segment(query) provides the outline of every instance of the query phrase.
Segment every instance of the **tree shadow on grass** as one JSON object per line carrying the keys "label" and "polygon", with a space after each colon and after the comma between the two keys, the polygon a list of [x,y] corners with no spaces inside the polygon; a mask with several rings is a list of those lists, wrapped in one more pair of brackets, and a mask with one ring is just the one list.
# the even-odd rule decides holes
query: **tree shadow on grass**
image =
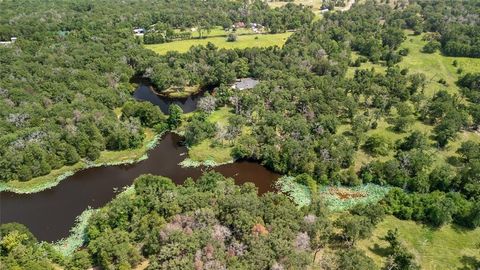
{"label": "tree shadow on grass", "polygon": [[465,255],[461,257],[460,261],[462,264],[462,266],[457,269],[459,270],[476,270],[480,269],[480,260],[479,260],[475,257],[471,256],[467,256]]}
{"label": "tree shadow on grass", "polygon": [[466,227],[455,224],[452,224],[451,227],[456,233],[463,234],[467,233],[472,231],[473,229]]}
{"label": "tree shadow on grass", "polygon": [[391,252],[390,247],[382,247],[377,243],[375,243],[373,247],[369,247],[369,250],[375,254],[382,257],[387,257]]}
{"label": "tree shadow on grass", "polygon": [[453,156],[449,156],[448,158],[447,156],[447,163],[448,163],[453,166],[457,167],[461,166],[462,162],[460,157]]}

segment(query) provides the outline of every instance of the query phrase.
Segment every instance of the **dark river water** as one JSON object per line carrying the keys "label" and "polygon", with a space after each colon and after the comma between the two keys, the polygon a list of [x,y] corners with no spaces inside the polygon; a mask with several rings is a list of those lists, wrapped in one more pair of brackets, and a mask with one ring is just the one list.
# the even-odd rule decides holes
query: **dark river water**
{"label": "dark river water", "polygon": [[[0,192],[0,223],[17,222],[26,225],[39,240],[54,241],[68,236],[70,228],[74,225],[75,218],[89,206],[96,208],[103,206],[117,194],[113,191],[132,184],[134,179],[139,176],[147,173],[169,177],[177,184],[181,184],[187,177],[198,178],[208,168],[182,168],[177,164],[187,157],[187,149],[180,144],[181,139],[177,134],[167,133],[156,147],[149,151],[149,158],[134,164],[99,167],[82,170],[67,178],[51,189],[31,194],[18,194],[7,192]],[[249,161],[237,161],[237,162],[216,167],[212,170],[217,171],[228,177],[234,178],[236,183],[254,182],[260,193],[272,190],[272,184],[280,176],[270,171],[257,163]]]}
{"label": "dark river water", "polygon": [[168,107],[172,104],[177,104],[182,108],[184,113],[188,113],[194,111],[196,108],[198,100],[202,95],[201,93],[194,95],[190,96],[187,98],[177,98],[173,99],[161,97],[154,93],[152,86],[145,82],[145,80],[141,81],[142,80],[138,81],[139,85],[133,95],[137,100],[148,101],[160,107],[161,111],[166,114],[168,114]]}

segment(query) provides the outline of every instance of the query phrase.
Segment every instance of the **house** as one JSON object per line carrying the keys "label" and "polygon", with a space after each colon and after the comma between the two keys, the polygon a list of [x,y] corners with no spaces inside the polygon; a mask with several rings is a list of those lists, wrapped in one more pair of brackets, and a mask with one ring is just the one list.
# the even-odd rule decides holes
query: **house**
{"label": "house", "polygon": [[243,78],[241,79],[237,79],[235,83],[232,86],[233,89],[239,90],[250,89],[255,87],[259,82],[259,81],[252,78]]}
{"label": "house", "polygon": [[5,46],[10,45],[16,42],[17,38],[15,37],[11,37],[10,41],[0,41],[0,45],[4,45]]}
{"label": "house", "polygon": [[263,32],[264,28],[261,24],[255,23],[251,23],[250,26],[251,24],[251,28],[254,33],[259,33]]}
{"label": "house", "polygon": [[236,22],[233,26],[233,28],[245,28],[245,23],[243,22]]}
{"label": "house", "polygon": [[329,9],[328,8],[325,8],[320,10],[322,12],[320,13],[325,13],[329,11]]}
{"label": "house", "polygon": [[145,29],[143,28],[134,28],[133,31],[135,36],[143,36],[145,33]]}

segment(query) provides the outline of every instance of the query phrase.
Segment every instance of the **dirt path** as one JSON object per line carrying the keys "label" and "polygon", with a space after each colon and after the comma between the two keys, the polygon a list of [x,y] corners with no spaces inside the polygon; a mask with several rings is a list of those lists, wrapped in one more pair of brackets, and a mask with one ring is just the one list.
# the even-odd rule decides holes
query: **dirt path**
{"label": "dirt path", "polygon": [[355,0],[348,0],[348,1],[344,7],[338,7],[337,10],[342,11],[346,11],[350,9],[355,2]]}

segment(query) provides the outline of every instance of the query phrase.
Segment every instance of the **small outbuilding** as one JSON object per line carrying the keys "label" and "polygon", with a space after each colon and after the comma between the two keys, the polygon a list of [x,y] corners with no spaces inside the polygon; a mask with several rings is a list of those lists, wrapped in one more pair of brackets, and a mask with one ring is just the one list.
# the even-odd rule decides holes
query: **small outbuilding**
{"label": "small outbuilding", "polygon": [[255,87],[259,82],[259,81],[252,78],[243,78],[241,79],[237,79],[235,83],[232,86],[233,89],[239,90],[250,89]]}
{"label": "small outbuilding", "polygon": [[0,41],[0,45],[6,45],[4,46],[9,45],[10,45],[16,42],[17,38],[15,37],[11,37],[10,41]]}
{"label": "small outbuilding", "polygon": [[145,29],[143,28],[135,28],[133,29],[134,35],[139,36],[143,36],[145,33]]}

